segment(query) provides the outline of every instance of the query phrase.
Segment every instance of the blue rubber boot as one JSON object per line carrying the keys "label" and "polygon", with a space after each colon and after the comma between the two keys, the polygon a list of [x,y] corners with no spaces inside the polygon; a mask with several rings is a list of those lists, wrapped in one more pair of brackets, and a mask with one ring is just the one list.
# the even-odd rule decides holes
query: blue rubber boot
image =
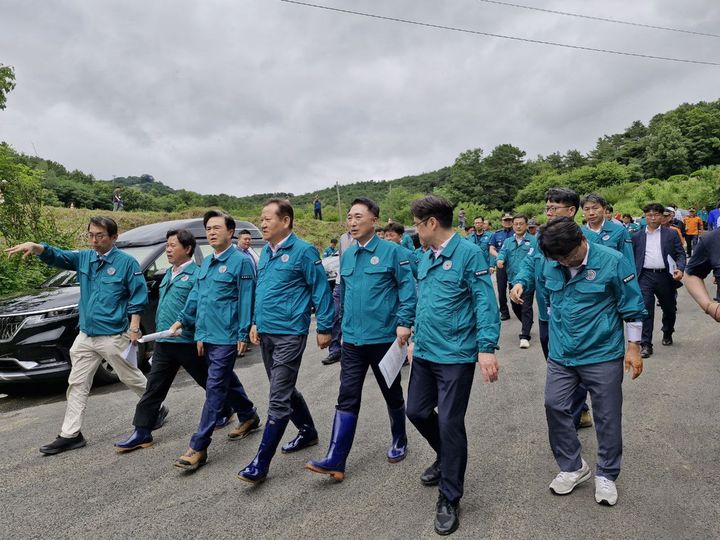
{"label": "blue rubber boot", "polygon": [[306,463],[305,467],[314,472],[322,474],[327,474],[340,483],[344,478],[346,460],[353,443],[357,422],[357,415],[351,412],[336,410],[330,444],[325,458],[321,460],[312,460]]}
{"label": "blue rubber boot", "polygon": [[263,435],[258,451],[254,459],[243,469],[238,474],[238,479],[254,484],[265,480],[269,470],[269,466],[287,426],[289,419],[287,418],[279,419],[272,416],[268,416]]}
{"label": "blue rubber boot", "polygon": [[281,450],[284,454],[296,452],[301,450],[318,444],[318,433],[314,425],[313,419],[308,407],[302,395],[295,391],[292,398],[291,405],[293,409],[290,419],[299,430],[297,435],[290,441],[281,447]]}
{"label": "blue rubber boot", "polygon": [[125,453],[142,448],[147,448],[153,445],[153,438],[150,430],[142,428],[136,428],[127,440],[114,443],[117,453]]}
{"label": "blue rubber boot", "polygon": [[397,409],[388,409],[390,420],[392,439],[392,443],[387,453],[387,458],[390,463],[396,463],[405,459],[407,452],[406,419],[405,407],[403,406]]}

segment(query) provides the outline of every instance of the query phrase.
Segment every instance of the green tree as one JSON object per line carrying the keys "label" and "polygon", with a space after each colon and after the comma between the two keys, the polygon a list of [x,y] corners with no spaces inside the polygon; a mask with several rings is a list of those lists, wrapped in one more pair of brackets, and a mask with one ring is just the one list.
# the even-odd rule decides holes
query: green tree
{"label": "green tree", "polygon": [[7,95],[15,88],[15,75],[14,70],[11,66],[7,66],[0,63],[0,110],[4,110],[6,106]]}
{"label": "green tree", "polygon": [[668,123],[661,123],[656,127],[652,128],[647,140],[644,168],[647,174],[661,178],[688,171],[688,161],[689,153],[688,148],[689,142],[683,135],[679,128]]}

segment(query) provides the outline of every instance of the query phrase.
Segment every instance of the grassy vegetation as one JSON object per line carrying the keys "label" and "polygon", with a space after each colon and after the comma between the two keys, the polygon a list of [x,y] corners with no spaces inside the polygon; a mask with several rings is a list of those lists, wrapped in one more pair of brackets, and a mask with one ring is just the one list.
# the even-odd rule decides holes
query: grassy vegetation
{"label": "grassy vegetation", "polygon": [[[203,208],[195,208],[173,213],[167,212],[104,212],[96,210],[49,207],[43,209],[49,219],[54,222],[58,229],[71,235],[75,248],[85,248],[85,241],[83,237],[90,217],[101,214],[111,216],[118,224],[120,233],[140,226],[169,220],[186,219],[201,217],[207,209]],[[340,235],[344,232],[344,226],[337,222],[321,221],[303,217],[295,219],[294,230],[298,236],[314,245],[320,250],[329,245],[329,240]],[[247,221],[259,226],[259,216],[244,216],[232,214],[234,218],[238,220]],[[41,239],[50,242],[53,239]]]}

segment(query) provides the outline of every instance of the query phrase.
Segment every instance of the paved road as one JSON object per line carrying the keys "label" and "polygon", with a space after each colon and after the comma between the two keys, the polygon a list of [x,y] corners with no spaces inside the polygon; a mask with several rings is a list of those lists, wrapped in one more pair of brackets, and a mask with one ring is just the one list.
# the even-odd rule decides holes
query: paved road
{"label": "paved road", "polygon": [[[128,433],[136,396],[120,385],[105,388],[91,396],[84,432],[90,443],[83,449],[52,457],[41,457],[36,448],[56,436],[64,410],[63,398],[0,398],[0,536],[9,538],[72,537],[115,538],[142,537],[171,538],[205,537],[230,538],[431,538],[436,489],[421,487],[418,476],[434,455],[412,427],[408,459],[392,466],[383,458],[389,439],[387,413],[373,379],[367,381],[355,445],[348,461],[348,475],[341,485],[302,469],[308,458],[322,455],[326,447],[338,385],[339,366],[322,367],[323,352],[309,346],[298,385],[307,398],[321,433],[321,446],[297,454],[275,457],[268,482],[255,488],[238,481],[234,475],[254,456],[261,434],[231,443],[221,431],[210,449],[208,465],[188,476],[172,466],[173,460],[183,452],[198,419],[204,394],[182,375],[167,399],[171,412],[167,425],[157,432],[155,447],[122,456],[114,454],[112,443]],[[717,326],[695,309],[685,291],[681,290],[681,314],[674,348],[658,345],[640,380],[625,382],[625,466],[618,483],[620,498],[616,508],[601,507],[594,502],[592,482],[584,484],[568,497],[554,497],[546,487],[557,471],[548,446],[543,406],[544,367],[536,333],[530,351],[517,349],[518,321],[505,322],[499,358],[502,368],[500,382],[484,385],[477,375],[467,420],[471,452],[457,538],[694,538],[720,538],[720,427],[720,364]],[[235,369],[263,414],[265,410],[268,385],[256,349]],[[585,459],[594,465],[594,430],[581,431]],[[407,367],[402,374],[406,388]]]}

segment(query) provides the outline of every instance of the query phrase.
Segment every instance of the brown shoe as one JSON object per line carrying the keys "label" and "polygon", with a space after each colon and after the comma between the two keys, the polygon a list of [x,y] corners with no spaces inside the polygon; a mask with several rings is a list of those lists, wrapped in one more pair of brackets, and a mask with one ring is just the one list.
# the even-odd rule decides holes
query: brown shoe
{"label": "brown shoe", "polygon": [[580,428],[587,428],[592,427],[593,423],[591,414],[589,410],[582,411],[578,426]]}
{"label": "brown shoe", "polygon": [[257,430],[260,426],[260,420],[259,416],[255,413],[253,417],[241,423],[227,435],[229,440],[239,440],[244,438],[248,435],[253,431]]}
{"label": "brown shoe", "polygon": [[179,458],[175,461],[174,466],[188,471],[194,471],[207,462],[207,450],[196,451],[189,447],[188,450]]}

